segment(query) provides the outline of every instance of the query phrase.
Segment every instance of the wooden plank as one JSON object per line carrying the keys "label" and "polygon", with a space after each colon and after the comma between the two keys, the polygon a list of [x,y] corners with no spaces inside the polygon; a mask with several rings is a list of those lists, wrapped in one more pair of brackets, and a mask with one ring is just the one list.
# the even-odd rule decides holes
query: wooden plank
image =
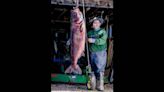
{"label": "wooden plank", "polygon": [[[91,7],[104,8],[113,8],[113,0],[85,0],[85,7]],[[76,0],[51,0],[51,4],[62,5],[75,6],[76,6]],[[84,0],[79,0],[79,6],[83,7],[82,6],[82,1]]]}

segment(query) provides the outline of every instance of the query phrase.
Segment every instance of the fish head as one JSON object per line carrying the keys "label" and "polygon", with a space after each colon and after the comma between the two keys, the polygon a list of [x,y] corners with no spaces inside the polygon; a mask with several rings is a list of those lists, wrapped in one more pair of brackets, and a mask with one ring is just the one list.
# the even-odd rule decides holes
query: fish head
{"label": "fish head", "polygon": [[73,8],[75,9],[71,10],[71,18],[73,22],[81,22],[83,20],[83,16],[79,8]]}

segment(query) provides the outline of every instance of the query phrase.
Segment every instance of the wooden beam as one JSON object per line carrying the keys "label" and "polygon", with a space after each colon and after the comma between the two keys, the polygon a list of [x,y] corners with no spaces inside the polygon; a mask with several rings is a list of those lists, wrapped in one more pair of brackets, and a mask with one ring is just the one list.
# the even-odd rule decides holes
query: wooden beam
{"label": "wooden beam", "polygon": [[[96,6],[96,3],[92,2],[93,3],[85,3],[85,7],[89,7],[102,8],[113,8],[112,4],[110,3],[108,6],[105,2],[105,5],[103,5],[99,3],[98,2]],[[51,0],[51,4],[60,5],[72,6],[75,7],[76,5],[76,3],[75,3],[71,2],[73,3],[67,2],[60,3],[55,1],[56,0]],[[82,3],[79,3],[79,7],[82,7]]]}

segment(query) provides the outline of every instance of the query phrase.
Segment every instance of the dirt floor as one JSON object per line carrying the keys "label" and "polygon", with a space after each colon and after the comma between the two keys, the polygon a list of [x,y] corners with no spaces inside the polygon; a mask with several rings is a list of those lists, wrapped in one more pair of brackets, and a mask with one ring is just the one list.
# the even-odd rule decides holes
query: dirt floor
{"label": "dirt floor", "polygon": [[[87,89],[86,85],[80,84],[60,84],[62,83],[58,84],[60,83],[54,84],[55,83],[51,84],[51,92],[99,92],[101,91],[93,90],[87,90]],[[102,92],[113,92],[113,85],[109,84],[105,84],[104,87],[105,85],[105,90]]]}

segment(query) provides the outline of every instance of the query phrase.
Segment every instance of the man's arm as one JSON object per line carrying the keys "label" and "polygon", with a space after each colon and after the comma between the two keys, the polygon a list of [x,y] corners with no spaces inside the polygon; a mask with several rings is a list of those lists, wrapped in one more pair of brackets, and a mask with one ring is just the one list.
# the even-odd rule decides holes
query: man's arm
{"label": "man's arm", "polygon": [[103,30],[102,37],[96,39],[95,42],[96,45],[102,45],[106,43],[107,38],[107,34],[105,30]]}

